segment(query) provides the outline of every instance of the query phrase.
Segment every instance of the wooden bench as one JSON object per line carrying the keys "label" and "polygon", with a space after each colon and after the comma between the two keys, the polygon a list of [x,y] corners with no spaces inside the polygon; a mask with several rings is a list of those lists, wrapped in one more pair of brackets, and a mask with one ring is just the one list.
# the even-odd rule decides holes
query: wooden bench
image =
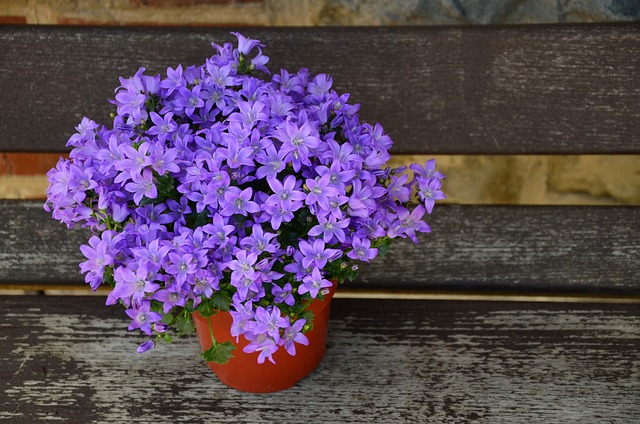
{"label": "wooden bench", "polygon": [[[461,205],[440,205],[430,222],[434,231],[418,245],[399,242],[385,258],[363,269],[357,282],[343,287],[333,305],[327,354],[320,368],[289,391],[267,395],[244,394],[221,385],[199,358],[195,336],[139,356],[134,352],[143,337],[126,331],[127,320],[120,307],[104,307],[104,295],[90,296],[78,269],[83,231],[69,231],[42,211],[42,201],[0,201],[0,289],[38,291],[75,290],[76,296],[0,295],[0,419],[13,423],[56,422],[456,422],[632,423],[640,418],[640,207]],[[637,24],[607,25],[435,28],[244,28],[243,33],[266,43],[272,69],[305,67],[334,76],[334,87],[362,105],[361,116],[368,122],[380,121],[394,139],[394,154],[640,154],[640,28]],[[64,144],[83,114],[105,123],[112,107],[107,103],[120,75],[132,75],[141,65],[151,72],[163,72],[168,65],[200,63],[211,54],[210,41],[230,40],[228,28],[91,28],[0,26],[0,152],[64,152]]]}

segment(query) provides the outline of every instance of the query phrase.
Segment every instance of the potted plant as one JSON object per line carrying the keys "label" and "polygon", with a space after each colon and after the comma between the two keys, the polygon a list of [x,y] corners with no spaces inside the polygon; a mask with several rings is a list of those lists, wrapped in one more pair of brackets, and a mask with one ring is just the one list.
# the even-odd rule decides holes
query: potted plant
{"label": "potted plant", "polygon": [[[225,383],[247,391],[273,391],[288,387],[314,368],[323,356],[329,301],[337,284],[355,278],[359,262],[368,262],[384,252],[393,238],[408,237],[417,243],[416,233],[431,231],[422,218],[431,213],[436,200],[445,198],[440,188],[443,175],[435,170],[435,161],[410,166],[414,177],[386,166],[392,142],[380,126],[359,122],[358,105],[348,104],[349,95],[332,91],[332,78],[325,74],[312,75],[306,68],[293,73],[284,70],[272,75],[265,66],[268,60],[259,42],[235,33],[238,46],[212,44],[217,53],[200,66],[168,68],[166,76],[145,74],[143,67],[131,78],[121,78],[113,102],[116,107],[112,125],[104,126],[84,117],[66,146],[72,147],[69,159],[61,159],[50,172],[45,209],[70,228],[78,225],[91,228],[93,234],[81,250],[87,260],[79,265],[93,291],[103,284],[111,287],[106,304],[122,304],[131,320],[129,330],[139,330],[151,337],[137,349],[141,353],[153,348],[157,342],[198,329],[204,356]],[[237,383],[227,376],[233,361],[244,361],[241,369],[253,365],[250,375],[269,370],[259,381]],[[310,357],[297,372],[275,368]],[[294,378],[280,385],[267,382],[282,373]],[[312,347],[320,349],[315,354],[304,350]]]}

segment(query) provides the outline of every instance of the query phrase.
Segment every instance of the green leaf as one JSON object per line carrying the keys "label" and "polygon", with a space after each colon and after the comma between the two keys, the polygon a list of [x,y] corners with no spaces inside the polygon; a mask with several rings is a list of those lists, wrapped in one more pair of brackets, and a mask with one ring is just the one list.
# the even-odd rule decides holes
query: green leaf
{"label": "green leaf", "polygon": [[212,305],[216,309],[222,311],[230,311],[230,300],[229,296],[223,293],[219,292],[214,292],[210,299]]}
{"label": "green leaf", "polygon": [[306,321],[304,328],[303,327],[304,331],[311,331],[313,328],[313,324],[315,316],[312,310],[307,310],[302,314],[301,314],[299,318],[304,318]]}
{"label": "green leaf", "polygon": [[168,314],[164,314],[162,319],[161,322],[165,324],[170,325],[173,323],[174,318],[173,314],[169,313]]}
{"label": "green leaf", "polygon": [[209,222],[209,214],[208,209],[200,213],[192,213],[186,216],[186,221],[187,227],[192,228],[197,228],[203,226]]}
{"label": "green leaf", "polygon": [[207,318],[211,316],[217,312],[217,311],[214,307],[211,301],[211,299],[203,299],[201,303],[198,305],[197,310],[204,318]]}
{"label": "green leaf", "polygon": [[202,356],[205,361],[210,362],[214,362],[220,364],[224,364],[228,362],[233,356],[231,351],[235,350],[235,346],[229,341],[222,343],[213,343],[211,347],[207,350],[202,352]]}
{"label": "green leaf", "polygon": [[181,335],[193,333],[195,331],[195,327],[193,323],[192,319],[190,315],[186,316],[182,315],[176,316],[175,323],[177,332]]}

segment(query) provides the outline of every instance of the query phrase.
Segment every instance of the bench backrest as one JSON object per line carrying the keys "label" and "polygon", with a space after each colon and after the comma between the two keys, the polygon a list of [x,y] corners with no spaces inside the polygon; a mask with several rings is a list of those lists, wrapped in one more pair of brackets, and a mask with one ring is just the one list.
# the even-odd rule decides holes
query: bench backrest
{"label": "bench backrest", "polygon": [[[266,43],[271,69],[307,67],[314,73],[331,73],[336,91],[351,93],[351,101],[362,104],[361,115],[366,122],[381,122],[394,141],[393,154],[615,154],[640,153],[640,25],[588,25],[439,28],[243,28],[243,33]],[[435,230],[418,245],[399,241],[385,258],[363,269],[353,288],[465,291],[640,294],[640,207],[448,205],[437,208],[430,223]],[[229,28],[152,28],[0,26],[0,152],[65,152],[65,142],[84,114],[105,124],[113,107],[108,103],[121,75],[131,75],[142,65],[150,72],[164,72],[169,65],[201,63],[212,54],[210,42],[230,41]],[[23,285],[41,288],[80,287],[83,281],[77,266],[82,257],[77,249],[87,232],[69,231],[46,215],[39,201],[4,201],[0,202],[0,286]]]}

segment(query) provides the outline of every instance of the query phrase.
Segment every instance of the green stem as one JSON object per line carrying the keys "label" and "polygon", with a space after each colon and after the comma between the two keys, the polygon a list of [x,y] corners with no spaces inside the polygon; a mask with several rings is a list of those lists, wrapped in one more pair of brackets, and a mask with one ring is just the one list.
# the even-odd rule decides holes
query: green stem
{"label": "green stem", "polygon": [[212,342],[212,347],[217,344],[216,340],[213,334],[212,326],[211,321],[211,317],[209,317],[207,321],[208,321],[208,323],[210,335]]}

